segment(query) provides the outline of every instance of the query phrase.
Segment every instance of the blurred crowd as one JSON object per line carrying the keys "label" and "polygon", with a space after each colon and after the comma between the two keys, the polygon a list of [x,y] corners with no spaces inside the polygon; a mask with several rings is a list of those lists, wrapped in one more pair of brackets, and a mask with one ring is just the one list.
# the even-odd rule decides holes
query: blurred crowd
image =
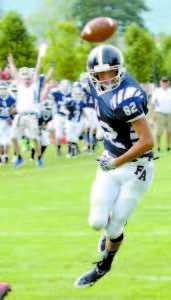
{"label": "blurred crowd", "polygon": [[[55,63],[51,62],[48,74],[40,74],[41,64],[41,57],[39,54],[35,68],[23,67],[17,70],[14,63],[12,55],[8,56],[8,64],[3,71],[0,67],[0,164],[5,164],[9,162],[9,154],[13,154],[14,169],[19,166],[24,162],[22,150],[30,150],[30,160],[35,160],[39,168],[43,168],[42,158],[48,146],[52,143],[56,146],[56,156],[58,157],[63,154],[64,143],[66,148],[66,158],[75,158],[83,151],[89,154],[94,153],[99,141],[103,139],[103,133],[99,126],[96,115],[95,108],[95,101],[87,88],[88,77],[88,73],[85,72],[81,74],[77,81],[72,83],[70,80],[66,79],[59,81],[52,79]],[[150,84],[142,86],[148,95],[150,100],[152,124],[156,126],[156,138],[158,151],[161,152],[161,139],[164,129],[166,130],[166,145],[167,151],[170,151],[171,135],[171,91],[168,78],[162,77],[159,88],[154,89],[154,85]],[[80,151],[80,139],[86,144]],[[10,145],[14,145],[11,150]]]}

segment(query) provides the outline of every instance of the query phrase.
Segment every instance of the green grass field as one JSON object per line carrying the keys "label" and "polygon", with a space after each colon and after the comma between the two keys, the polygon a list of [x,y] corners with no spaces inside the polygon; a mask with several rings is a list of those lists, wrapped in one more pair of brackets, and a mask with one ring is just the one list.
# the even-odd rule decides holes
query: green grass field
{"label": "green grass field", "polygon": [[21,300],[62,300],[66,299],[95,300],[113,299],[120,300],[167,300],[171,299],[171,259],[170,218],[171,206],[170,202],[171,192],[171,153],[162,152],[159,160],[155,160],[156,170],[155,176],[152,186],[142,200],[129,221],[125,229],[125,241],[115,260],[112,271],[91,288],[84,290],[78,290],[74,287],[74,283],[78,276],[92,268],[92,262],[100,258],[97,252],[97,244],[101,233],[94,232],[88,225],[89,203],[89,197],[92,183],[95,177],[96,169],[96,163],[93,156],[85,154],[74,160],[67,160],[64,156],[58,159],[55,158],[55,150],[52,145],[45,155],[43,170],[37,169],[34,162],[27,161],[19,168],[14,171],[10,165],[0,167],[0,185],[1,189],[0,198],[0,280],[12,284],[13,293],[7,298]]}

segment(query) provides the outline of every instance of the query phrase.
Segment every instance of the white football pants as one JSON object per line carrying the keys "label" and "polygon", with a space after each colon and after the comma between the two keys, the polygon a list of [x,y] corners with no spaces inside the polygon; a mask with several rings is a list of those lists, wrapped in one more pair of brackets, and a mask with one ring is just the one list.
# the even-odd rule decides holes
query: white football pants
{"label": "white football pants", "polygon": [[106,172],[99,167],[97,173],[96,178],[93,184],[91,194],[91,204],[89,220],[90,225],[96,230],[105,229],[106,236],[110,239],[114,239],[120,236],[123,230],[123,228],[126,222],[131,215],[140,200],[151,184],[153,178],[154,170],[154,166],[153,162],[148,160],[148,158],[142,158],[135,162],[128,163],[114,170]]}

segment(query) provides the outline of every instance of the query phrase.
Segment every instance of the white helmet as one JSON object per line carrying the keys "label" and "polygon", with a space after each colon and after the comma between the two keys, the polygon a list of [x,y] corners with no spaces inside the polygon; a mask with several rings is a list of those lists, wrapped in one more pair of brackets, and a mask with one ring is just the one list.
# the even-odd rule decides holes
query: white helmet
{"label": "white helmet", "polygon": [[28,67],[23,67],[18,70],[19,72],[19,76],[21,79],[24,75],[28,75],[29,74],[30,76],[30,71]]}
{"label": "white helmet", "polygon": [[83,92],[81,88],[79,87],[74,87],[72,90],[72,91],[71,95],[72,93],[72,99],[76,101],[77,102],[81,102],[79,101],[83,100]]}
{"label": "white helmet", "polygon": [[86,86],[88,81],[88,77],[89,77],[87,72],[83,72],[85,73],[81,73],[80,77],[80,81],[83,86]]}
{"label": "white helmet", "polygon": [[52,111],[52,105],[51,100],[48,99],[48,100],[43,101],[41,104],[41,110],[45,118],[49,118]]}
{"label": "white helmet", "polygon": [[8,86],[6,82],[2,80],[0,82],[0,97],[5,98],[7,97],[8,93]]}
{"label": "white helmet", "polygon": [[65,95],[69,94],[71,91],[71,84],[69,80],[62,80],[60,83],[59,90]]}

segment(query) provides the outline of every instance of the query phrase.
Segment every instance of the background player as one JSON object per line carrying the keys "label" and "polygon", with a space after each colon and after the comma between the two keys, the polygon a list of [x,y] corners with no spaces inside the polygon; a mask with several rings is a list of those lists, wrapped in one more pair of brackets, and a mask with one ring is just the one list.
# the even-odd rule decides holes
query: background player
{"label": "background player", "polygon": [[27,129],[28,137],[33,139],[35,144],[36,150],[37,148],[38,158],[37,163],[39,168],[42,168],[41,153],[39,138],[38,126],[37,115],[39,113],[38,92],[39,65],[37,65],[33,82],[31,78],[29,71],[25,76],[24,74],[22,80],[19,76],[16,68],[14,64],[12,55],[10,54],[8,57],[9,64],[11,73],[16,81],[18,92],[18,94],[16,106],[16,110],[17,114],[13,122],[12,131],[12,140],[14,145],[14,149],[18,156],[18,157],[14,165],[14,169],[20,165],[24,162],[24,159],[22,158],[18,142],[18,139],[25,133],[25,129]]}
{"label": "background player", "polygon": [[[45,151],[50,144],[50,134],[54,134],[51,132],[54,131],[52,125],[53,116],[51,100],[45,100],[41,105],[41,113],[38,120],[39,128],[39,133],[41,148],[41,159]],[[36,149],[32,148],[31,153],[31,160],[33,160],[35,156],[35,150]]]}
{"label": "background player", "polygon": [[[0,164],[4,163],[8,163],[9,153],[11,141],[11,125],[12,121],[11,120],[11,115],[14,111],[13,106],[14,108],[15,103],[15,99],[9,94],[8,87],[7,83],[4,81],[0,81]],[[4,156],[2,156],[2,151],[3,149]]]}
{"label": "background player", "polygon": [[71,158],[69,157],[75,158],[76,156],[77,148],[80,132],[80,120],[85,106],[84,97],[82,90],[80,87],[76,87],[72,89],[71,98],[71,100],[66,101],[66,105],[65,103],[66,109],[70,112],[67,114],[66,131],[66,135],[68,146],[68,151],[67,158]]}
{"label": "background player", "polygon": [[56,106],[56,110],[54,116],[54,125],[56,134],[57,146],[57,156],[61,156],[62,155],[61,148],[61,140],[63,135],[64,125],[65,127],[66,116],[63,109],[65,102],[66,99],[71,97],[71,85],[69,81],[70,80],[62,80],[61,82],[58,90],[51,93],[51,94],[54,98]]}

